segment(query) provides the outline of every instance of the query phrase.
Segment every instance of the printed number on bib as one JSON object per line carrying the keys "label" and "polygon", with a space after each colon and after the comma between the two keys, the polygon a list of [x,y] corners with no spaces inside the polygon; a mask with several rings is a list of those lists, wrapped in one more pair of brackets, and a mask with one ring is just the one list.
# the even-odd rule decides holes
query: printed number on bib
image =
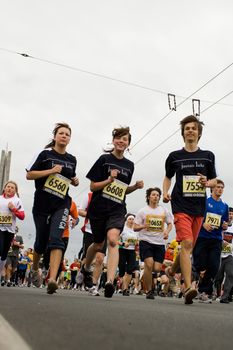
{"label": "printed number on bib", "polygon": [[160,216],[152,215],[147,215],[146,220],[146,224],[149,225],[149,231],[154,232],[163,232],[164,228],[164,217]]}
{"label": "printed number on bib", "polygon": [[232,245],[228,244],[230,245],[223,246],[222,251],[222,253],[226,253],[229,254],[227,253],[231,254],[232,252]]}
{"label": "printed number on bib", "polygon": [[188,176],[184,175],[183,178],[183,196],[188,197],[205,197],[206,188],[199,182],[199,178],[201,177],[194,175]]}
{"label": "printed number on bib", "polygon": [[217,228],[219,228],[221,223],[221,215],[216,214],[208,212],[207,211],[205,222],[206,223]]}
{"label": "printed number on bib", "polygon": [[0,213],[0,225],[3,226],[3,225],[6,226],[11,226],[12,224],[12,214],[8,213],[10,214],[5,213],[7,214],[3,213]]}
{"label": "printed number on bib", "polygon": [[103,197],[107,198],[111,200],[119,203],[123,203],[125,195],[126,190],[128,186],[122,182],[118,180],[115,179],[113,182],[106,186],[104,188],[102,192]]}
{"label": "printed number on bib", "polygon": [[69,187],[70,181],[70,180],[59,174],[51,174],[47,179],[44,185],[44,189],[45,191],[50,193],[61,198],[65,198],[67,192]]}

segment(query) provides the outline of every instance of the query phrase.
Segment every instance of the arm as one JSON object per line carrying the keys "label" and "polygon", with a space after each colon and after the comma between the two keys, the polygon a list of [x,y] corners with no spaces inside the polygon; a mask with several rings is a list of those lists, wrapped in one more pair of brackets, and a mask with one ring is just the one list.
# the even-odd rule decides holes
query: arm
{"label": "arm", "polygon": [[116,177],[117,179],[117,176],[119,172],[120,171],[116,169],[112,169],[110,172],[110,177],[109,175],[108,179],[98,182],[91,181],[90,188],[91,191],[93,192],[101,190],[106,186],[113,182]]}
{"label": "arm", "polygon": [[168,203],[171,199],[171,195],[169,194],[169,190],[171,186],[171,179],[166,176],[165,177],[163,183],[163,202]]}
{"label": "arm", "polygon": [[35,180],[41,178],[46,177],[52,174],[59,173],[61,173],[62,169],[62,166],[60,165],[56,165],[52,168],[47,170],[36,170],[28,171],[26,174],[27,181],[28,180]]}
{"label": "arm", "polygon": [[169,223],[168,225],[167,223],[167,226],[164,232],[164,239],[168,239],[168,237],[173,225],[171,224],[173,223]]}
{"label": "arm", "polygon": [[8,207],[10,210],[18,219],[23,220],[24,220],[25,216],[25,214],[23,210],[20,211],[20,209],[17,209],[12,202],[9,202],[8,205]]}
{"label": "arm", "polygon": [[135,232],[138,232],[142,230],[142,229],[146,229],[147,227],[146,223],[145,225],[141,225],[134,223],[134,227],[133,228]]}
{"label": "arm", "polygon": [[129,185],[126,191],[126,194],[129,194],[133,192],[138,189],[142,189],[144,186],[144,182],[142,181],[136,181],[136,183],[134,185],[130,186]]}

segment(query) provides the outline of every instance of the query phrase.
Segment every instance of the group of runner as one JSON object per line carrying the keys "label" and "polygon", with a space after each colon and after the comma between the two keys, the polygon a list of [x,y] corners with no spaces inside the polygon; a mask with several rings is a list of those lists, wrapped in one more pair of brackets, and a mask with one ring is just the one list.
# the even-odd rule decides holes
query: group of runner
{"label": "group of runner", "polygon": [[[127,195],[144,187],[142,179],[130,185],[134,171],[134,163],[124,157],[124,153],[130,147],[131,136],[129,127],[115,128],[112,133],[112,148],[101,155],[86,175],[90,182],[90,193],[79,214],[85,217],[83,230],[84,236],[84,250],[85,258],[81,271],[84,277],[84,285],[95,293],[102,266],[103,259],[107,247],[107,280],[105,284],[104,294],[106,298],[111,298],[115,291],[114,280],[120,257],[119,271],[123,282],[124,295],[128,295],[128,288],[134,267],[135,241],[138,232],[140,258],[144,263],[144,280],[147,299],[153,299],[152,274],[161,271],[165,253],[165,243],[174,222],[176,233],[176,239],[180,244],[180,249],[173,263],[164,270],[166,275],[171,281],[177,272],[181,272],[184,283],[183,293],[185,304],[191,304],[197,295],[197,288],[193,286],[193,278],[191,258],[194,245],[193,265],[197,276],[205,276],[199,280],[199,290],[203,297],[211,297],[213,281],[218,271],[222,246],[222,234],[227,232],[228,242],[224,246],[233,260],[229,229],[228,206],[220,200],[224,185],[223,181],[217,179],[214,154],[210,151],[200,149],[197,145],[202,134],[203,124],[196,116],[191,115],[181,121],[181,132],[185,146],[180,150],[170,153],[165,162],[165,173],[162,192],[157,186],[146,189],[146,206],[139,210],[135,217],[131,214],[127,218],[126,201]],[[78,186],[79,181],[76,175],[76,158],[65,151],[71,139],[71,129],[68,124],[58,123],[53,131],[53,138],[43,151],[39,153],[27,168],[26,179],[35,181],[35,192],[32,212],[36,230],[32,270],[32,279],[35,286],[40,287],[39,261],[43,253],[49,255],[49,277],[46,291],[52,295],[58,288],[57,277],[67,244],[64,234],[71,210],[72,199],[69,195],[69,185]],[[5,264],[6,256],[13,238],[16,218],[23,219],[24,213],[22,204],[17,194],[17,185],[11,180],[4,188],[0,201],[0,272]],[[160,198],[166,203],[171,202],[172,214],[164,207],[159,204]],[[209,186],[212,192],[211,198],[206,201],[206,190]],[[175,182],[171,195],[170,190],[174,175]],[[78,215],[73,214],[74,226]],[[92,264],[95,259],[95,268],[92,272]],[[233,281],[231,277],[228,289]],[[227,300],[225,295],[222,300]]]}

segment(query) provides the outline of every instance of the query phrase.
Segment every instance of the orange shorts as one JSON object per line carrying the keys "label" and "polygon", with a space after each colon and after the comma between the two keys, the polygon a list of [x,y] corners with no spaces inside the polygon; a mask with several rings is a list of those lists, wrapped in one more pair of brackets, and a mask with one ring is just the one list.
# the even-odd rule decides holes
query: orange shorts
{"label": "orange shorts", "polygon": [[190,240],[193,242],[193,246],[194,246],[201,228],[203,221],[203,217],[201,216],[194,216],[183,213],[175,213],[174,216],[174,223],[176,230],[176,238],[177,242],[180,242],[186,240]]}

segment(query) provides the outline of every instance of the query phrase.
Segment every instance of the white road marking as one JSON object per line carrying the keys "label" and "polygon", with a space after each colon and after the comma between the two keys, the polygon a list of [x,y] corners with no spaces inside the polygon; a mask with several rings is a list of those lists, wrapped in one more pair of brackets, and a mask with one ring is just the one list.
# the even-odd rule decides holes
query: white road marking
{"label": "white road marking", "polygon": [[32,350],[28,345],[16,331],[0,314],[0,349],[5,350]]}

